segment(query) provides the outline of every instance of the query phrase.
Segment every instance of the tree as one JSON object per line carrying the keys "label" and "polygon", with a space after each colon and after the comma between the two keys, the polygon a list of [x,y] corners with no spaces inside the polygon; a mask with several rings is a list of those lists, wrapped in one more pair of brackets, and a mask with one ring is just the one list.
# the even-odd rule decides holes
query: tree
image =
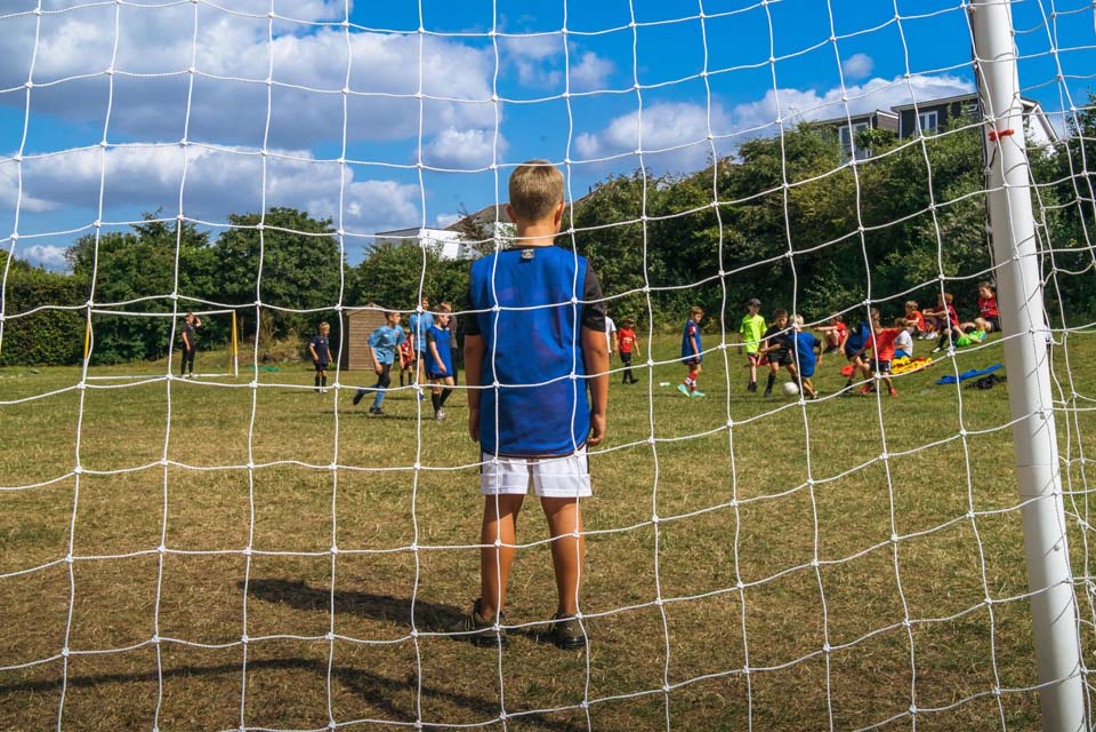
{"label": "tree", "polygon": [[315,321],[334,317],[334,305],[338,302],[340,289],[340,271],[343,265],[331,219],[316,219],[304,212],[291,208],[272,208],[266,213],[233,214],[228,217],[230,228],[219,236],[212,250],[219,269],[217,277],[223,303],[254,306],[259,301],[272,316],[272,331],[276,339],[311,332]]}
{"label": "tree", "polygon": [[87,301],[87,289],[72,276],[33,267],[17,259],[9,260],[8,252],[0,248],[0,273],[8,271],[2,294],[5,318],[0,337],[0,366],[69,365],[79,363],[82,358],[85,326],[85,310],[46,309],[24,315],[44,305],[79,306]]}
{"label": "tree", "polygon": [[[202,301],[215,301],[218,294],[215,276],[217,263],[209,244],[209,236],[188,222],[165,222],[156,218],[158,214],[144,213],[142,221],[127,231],[81,236],[66,253],[75,278],[87,292],[93,293],[95,306],[130,312],[183,312],[200,309]],[[94,336],[93,363],[114,363],[163,357],[169,351],[172,328],[171,319],[97,314],[92,317]],[[207,343],[223,342],[227,337],[221,326],[210,324]],[[173,302],[171,293],[176,293],[183,299]]]}
{"label": "tree", "polygon": [[418,305],[420,292],[431,298],[433,304],[450,300],[458,311],[466,308],[469,280],[470,260],[444,260],[435,248],[423,247],[413,241],[386,242],[374,247],[352,274],[352,304],[374,303],[383,307],[404,311],[411,311]]}

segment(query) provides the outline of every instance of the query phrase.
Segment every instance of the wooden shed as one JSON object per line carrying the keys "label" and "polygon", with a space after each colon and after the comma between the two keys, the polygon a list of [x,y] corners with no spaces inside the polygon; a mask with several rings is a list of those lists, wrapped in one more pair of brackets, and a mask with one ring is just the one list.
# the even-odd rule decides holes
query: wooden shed
{"label": "wooden shed", "polygon": [[373,370],[373,363],[368,344],[368,340],[373,331],[385,323],[383,308],[372,303],[356,308],[348,308],[343,314],[343,331],[345,338],[340,356],[340,370]]}

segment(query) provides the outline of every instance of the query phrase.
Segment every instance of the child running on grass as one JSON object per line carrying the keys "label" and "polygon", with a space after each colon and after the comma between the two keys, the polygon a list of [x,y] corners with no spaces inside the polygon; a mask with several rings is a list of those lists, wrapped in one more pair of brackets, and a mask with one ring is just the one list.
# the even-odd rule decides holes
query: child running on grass
{"label": "child running on grass", "polygon": [[790,369],[802,392],[810,399],[818,399],[818,394],[811,380],[817,365],[821,363],[823,356],[823,344],[812,332],[803,329],[805,319],[797,313],[794,317],[794,328],[790,335],[790,341],[795,363],[794,370]]}
{"label": "child running on grass", "polygon": [[751,392],[757,392],[757,367],[761,362],[760,351],[761,343],[766,326],[765,320],[759,313],[761,302],[756,298],[751,298],[746,303],[748,312],[742,319],[739,330],[740,340],[739,351],[745,350],[748,361],[749,375],[747,390]]}
{"label": "child running on grass", "polygon": [[474,261],[470,277],[470,307],[476,314],[465,322],[465,353],[470,435],[481,447],[480,492],[485,495],[480,543],[480,595],[469,614],[450,629],[478,645],[500,646],[506,643],[506,629],[502,625],[509,576],[515,556],[517,518],[531,479],[547,519],[558,602],[548,638],[561,648],[582,648],[588,640],[577,614],[584,545],[580,500],[592,495],[586,447],[599,445],[605,436],[609,365],[601,287],[586,258],[553,245],[565,211],[563,175],[548,161],[536,160],[519,165],[510,176],[507,211],[516,228],[515,246]]}
{"label": "child running on grass", "polygon": [[371,416],[384,415],[382,407],[385,396],[385,391],[391,383],[390,371],[395,359],[399,347],[405,340],[404,330],[400,326],[400,313],[396,311],[384,311],[386,323],[375,330],[371,335],[368,342],[378,380],[371,389],[359,388],[353,398],[353,404],[358,405],[368,390],[375,391],[374,401],[369,410]]}
{"label": "child running on grass", "polygon": [[705,397],[704,393],[698,390],[698,379],[702,369],[703,353],[700,330],[700,324],[704,314],[703,309],[698,306],[693,306],[690,310],[682,335],[681,358],[687,369],[687,375],[684,381],[678,385],[678,390],[689,397]]}
{"label": "child running on grass", "polygon": [[439,305],[439,310],[435,322],[426,331],[426,373],[433,386],[431,395],[435,421],[442,421],[446,420],[445,404],[452,392],[454,386],[453,367],[450,343],[451,335],[449,324],[452,309],[450,303],[444,302]]}
{"label": "child running on grass", "polygon": [[621,327],[617,332],[617,348],[624,369],[622,379],[622,384],[633,384],[638,382],[632,372],[632,354],[641,355],[638,339],[634,330],[635,322],[633,318],[629,317],[623,319]]}
{"label": "child running on grass", "polygon": [[310,341],[308,348],[315,368],[314,387],[316,392],[327,393],[327,368],[331,361],[331,354],[329,341],[330,325],[325,321],[318,325],[318,334]]}
{"label": "child running on grass", "polygon": [[405,386],[405,374],[407,385],[414,383],[413,373],[413,369],[416,368],[413,349],[410,341],[411,335],[409,329],[404,327],[405,341],[400,344],[398,353],[400,365],[400,386]]}
{"label": "child running on grass", "polygon": [[[891,362],[894,358],[896,349],[895,342],[900,333],[905,332],[903,327],[882,328],[876,310],[876,316],[872,322],[872,333],[870,339],[870,346],[873,352],[869,368],[886,384],[890,396],[897,397],[898,393],[894,387],[890,376]],[[872,390],[872,384],[869,380],[861,389],[861,395],[868,395]]]}
{"label": "child running on grass", "polygon": [[790,331],[788,325],[789,321],[787,309],[779,308],[774,311],[772,324],[765,332],[763,336],[763,346],[758,355],[768,363],[770,371],[764,393],[765,397],[770,397],[781,366],[787,368],[794,381],[796,377],[796,369],[792,349],[793,345]]}
{"label": "child running on grass", "polygon": [[[870,346],[870,339],[872,331],[869,321],[861,320],[855,328],[849,330],[842,346],[844,354],[852,368],[844,388],[848,390],[854,385],[854,381],[859,378],[869,379],[871,372],[869,364],[863,356],[863,352]],[[876,308],[870,308],[869,317],[872,321],[878,320],[879,312]]]}

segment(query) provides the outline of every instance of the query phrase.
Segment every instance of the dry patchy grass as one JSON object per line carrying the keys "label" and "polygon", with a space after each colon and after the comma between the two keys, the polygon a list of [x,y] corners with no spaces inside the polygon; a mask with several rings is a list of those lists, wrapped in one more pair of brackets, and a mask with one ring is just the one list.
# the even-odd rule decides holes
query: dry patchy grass
{"label": "dry patchy grass", "polygon": [[[641,371],[642,384],[612,387],[609,443],[591,459],[596,496],[583,506],[590,535],[582,601],[591,642],[587,652],[565,653],[536,641],[555,604],[545,528],[534,504],[527,505],[508,609],[513,641],[502,655],[443,635],[477,590],[477,452],[466,436],[464,400],[455,395],[448,423],[432,423],[408,390],[389,395],[386,418],[371,419],[350,404],[350,392],[314,394],[306,369],[260,374],[258,391],[246,381],[124,383],[78,390],[76,369],[0,370],[0,400],[37,399],[0,405],[0,486],[47,485],[0,492],[0,707],[0,728],[65,730],[324,728],[332,721],[381,731],[416,722],[515,730],[654,729],[706,730],[859,728],[910,729],[915,704],[917,729],[1029,729],[1039,721],[1027,601],[982,603],[1021,595],[1026,586],[1005,387],[983,391],[931,385],[952,363],[898,379],[899,399],[829,397],[810,404],[745,394],[742,358],[731,350],[710,355],[703,379],[707,399],[690,401],[658,383],[681,378],[674,364]],[[1084,391],[1096,382],[1096,346],[1074,334],[1067,387]],[[1077,409],[1060,420],[1069,455],[1092,450],[1088,414]],[[1088,510],[1083,465],[1066,474],[1077,512]],[[816,382],[830,396],[841,386],[835,358],[825,360]],[[959,355],[959,370],[999,360],[996,346]],[[1079,569],[1086,537],[1073,528]],[[657,356],[672,358],[674,343],[657,342]]]}

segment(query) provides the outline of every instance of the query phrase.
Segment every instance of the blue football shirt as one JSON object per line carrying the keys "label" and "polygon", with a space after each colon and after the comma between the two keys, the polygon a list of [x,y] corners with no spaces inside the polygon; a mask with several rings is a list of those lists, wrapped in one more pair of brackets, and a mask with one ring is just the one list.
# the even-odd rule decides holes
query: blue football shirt
{"label": "blue football shirt", "polygon": [[383,364],[392,364],[395,360],[397,349],[406,339],[403,329],[399,326],[390,326],[386,324],[377,328],[370,336],[368,344],[376,353],[378,361]]}
{"label": "blue football shirt", "polygon": [[[451,334],[449,330],[441,328],[435,324],[426,331],[425,366],[427,376],[453,376],[451,345]],[[430,347],[431,343],[435,344],[440,358],[440,363],[446,367],[444,371],[438,368],[439,360],[434,357],[433,351]]]}
{"label": "blue football shirt", "polygon": [[819,347],[820,342],[811,332],[792,332],[791,337],[797,358],[799,374],[803,377],[810,378],[815,372],[817,358],[815,349]]}
{"label": "blue football shirt", "polygon": [[409,320],[410,329],[413,337],[414,346],[417,351],[421,352],[426,350],[426,344],[425,335],[427,330],[434,326],[434,319],[432,314],[428,312],[419,313],[415,312],[410,315]]}
{"label": "blue football shirt", "polygon": [[[699,362],[703,361],[703,350],[700,329],[697,322],[690,318],[683,329],[681,351],[681,358],[685,361],[695,360]],[[692,347],[695,342],[695,351]]]}
{"label": "blue football shirt", "polygon": [[480,441],[484,452],[509,456],[542,457],[570,455],[587,442],[590,412],[581,339],[582,326],[603,333],[605,313],[600,284],[585,258],[555,246],[505,250],[473,262],[470,283],[470,303],[475,315],[467,320],[467,335],[482,335],[486,349],[481,385],[489,388],[482,390],[480,416]]}

